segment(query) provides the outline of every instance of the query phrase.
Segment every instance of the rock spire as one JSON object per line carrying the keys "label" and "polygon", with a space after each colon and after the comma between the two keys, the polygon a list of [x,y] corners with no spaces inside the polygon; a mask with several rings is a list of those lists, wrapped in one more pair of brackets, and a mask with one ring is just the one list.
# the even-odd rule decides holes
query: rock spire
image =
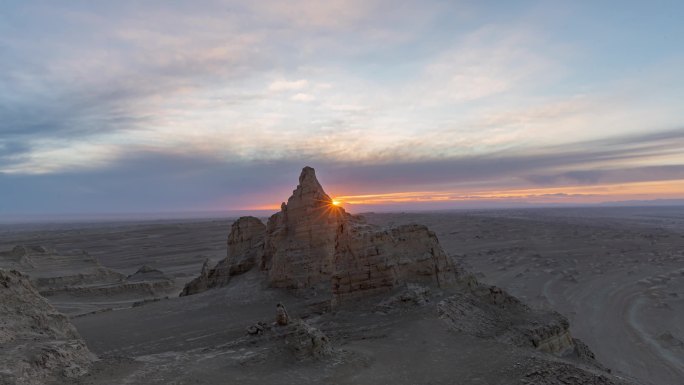
{"label": "rock spire", "polygon": [[300,175],[298,185],[280,211],[271,216],[265,226],[255,217],[243,217],[234,223],[228,237],[229,255],[213,269],[189,284],[183,294],[191,294],[227,284],[231,276],[243,273],[257,266],[266,273],[268,283],[273,287],[300,289],[315,287],[329,294],[335,304],[353,298],[388,291],[399,285],[413,282],[438,286],[449,286],[456,280],[456,271],[451,262],[440,246],[435,234],[422,225],[407,225],[389,229],[383,229],[365,223],[362,217],[350,215],[341,207],[335,205],[316,178],[315,169],[305,166]]}

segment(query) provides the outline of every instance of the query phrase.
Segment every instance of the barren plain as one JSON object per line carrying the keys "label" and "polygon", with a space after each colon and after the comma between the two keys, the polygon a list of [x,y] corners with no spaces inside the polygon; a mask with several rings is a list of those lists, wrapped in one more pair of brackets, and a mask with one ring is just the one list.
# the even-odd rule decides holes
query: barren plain
{"label": "barren plain", "polygon": [[[448,328],[443,319],[443,301],[452,294],[448,290],[407,287],[382,296],[372,296],[332,310],[323,294],[315,290],[293,291],[266,286],[257,270],[234,277],[227,286],[179,298],[183,286],[198,275],[206,259],[212,267],[226,256],[226,241],[233,219],[130,222],[1,225],[0,230],[0,268],[18,270],[30,277],[37,291],[62,313],[66,314],[97,359],[87,375],[58,383],[101,384],[277,384],[281,383],[398,384],[631,384],[676,385],[684,381],[684,207],[602,208],[527,209],[420,213],[365,214],[366,222],[383,227],[420,222],[434,232],[453,263],[473,273],[480,282],[500,287],[534,309],[558,312],[569,319],[572,336],[581,339],[596,356],[596,363],[571,355],[557,355]],[[324,333],[333,348],[322,359],[293,353],[289,333],[271,325],[277,303],[285,303],[291,318],[301,319]],[[247,330],[260,322],[265,330],[253,333]]]}

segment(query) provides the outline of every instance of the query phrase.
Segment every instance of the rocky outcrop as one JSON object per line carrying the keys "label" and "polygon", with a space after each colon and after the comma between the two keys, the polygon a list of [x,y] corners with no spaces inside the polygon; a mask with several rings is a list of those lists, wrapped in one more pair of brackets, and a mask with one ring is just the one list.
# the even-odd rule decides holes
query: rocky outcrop
{"label": "rocky outcrop", "polygon": [[200,293],[206,291],[209,287],[209,276],[210,270],[209,265],[209,261],[210,260],[206,259],[203,264],[200,273],[200,275],[185,285],[184,289],[180,294],[180,296],[185,296]]}
{"label": "rocky outcrop", "polygon": [[575,385],[629,385],[634,383],[624,378],[590,370],[563,362],[545,360],[540,358],[536,358],[528,361],[527,367],[522,376],[518,384],[531,385],[566,385],[570,384]]}
{"label": "rocky outcrop", "polygon": [[352,219],[341,207],[333,205],[332,199],[327,195],[318,181],[313,168],[304,167],[299,178],[299,184],[287,202],[282,204],[281,211],[273,215],[268,222],[265,243],[264,257],[261,266],[268,271],[269,281],[272,286],[288,288],[307,288],[320,284],[329,289],[334,266],[338,234],[341,226]]}
{"label": "rocky outcrop", "polygon": [[388,297],[376,305],[376,311],[384,313],[390,313],[407,307],[411,308],[417,306],[424,306],[430,302],[431,293],[429,288],[414,284],[409,284],[405,289],[394,295]]}
{"label": "rocky outcrop", "polygon": [[0,313],[2,317],[0,330],[0,384],[43,384],[51,382],[71,383],[73,378],[86,374],[95,357],[88,349],[67,317],[56,311],[32,286],[27,277],[16,271],[8,271],[0,269]]}
{"label": "rocky outcrop", "polygon": [[171,277],[167,276],[161,271],[157,269],[152,268],[146,265],[141,266],[134,274],[130,275],[126,278],[126,281],[131,282],[159,281],[170,281],[174,280]]}
{"label": "rocky outcrop", "polygon": [[101,265],[98,260],[83,251],[61,252],[38,245],[17,245],[12,250],[0,252],[0,268],[20,270],[29,276],[34,287],[42,293],[48,293],[54,290],[61,290],[66,287],[91,285],[109,285],[122,282],[125,276]]}
{"label": "rocky outcrop", "polygon": [[332,344],[327,336],[320,330],[312,326],[303,320],[297,319],[292,322],[288,327],[288,331],[285,335],[285,340],[286,344],[290,349],[295,357],[299,359],[305,359],[309,358],[320,359],[331,356],[335,353]]}
{"label": "rocky outcrop", "polygon": [[583,344],[579,346],[571,336],[567,319],[558,313],[550,310],[532,309],[501,289],[496,287],[480,284],[475,281],[470,281],[463,291],[445,299],[438,304],[440,315],[453,330],[483,338],[494,339],[519,346],[528,346],[549,353],[564,355],[573,352],[590,362],[592,357],[576,350],[586,348]]}
{"label": "rocky outcrop", "polygon": [[[106,268],[97,268],[89,272],[49,277],[38,277],[32,279],[33,283],[40,292],[47,292],[58,291],[66,287],[70,287],[82,285],[86,285],[109,284],[121,282],[125,276]],[[32,273],[32,269],[22,269],[28,274]]]}
{"label": "rocky outcrop", "polygon": [[278,303],[276,307],[276,324],[282,326],[286,326],[289,322],[289,317],[287,312],[284,306],[280,303]]}
{"label": "rocky outcrop", "polygon": [[227,242],[228,250],[228,255],[226,261],[229,276],[240,274],[248,271],[261,262],[264,248],[264,240],[266,227],[260,219],[250,216],[240,218],[233,223]]}
{"label": "rocky outcrop", "polygon": [[168,291],[173,288],[173,281],[158,280],[156,281],[122,282],[118,284],[106,285],[67,286],[61,288],[38,292],[43,296],[49,298],[60,295],[68,295],[74,297],[90,297],[94,296],[103,297],[108,297],[114,295],[123,294],[141,296],[158,296]]}
{"label": "rocky outcrop", "polygon": [[310,323],[300,318],[290,320],[285,324],[277,322],[269,323],[261,321],[247,327],[246,331],[251,346],[261,343],[276,343],[264,350],[261,360],[265,360],[270,355],[280,355],[284,352],[288,352],[299,361],[322,360],[335,356],[339,351],[335,349],[331,341],[325,333]]}
{"label": "rocky outcrop", "polygon": [[338,304],[346,300],[371,294],[388,291],[406,282],[427,284],[439,287],[451,286],[456,280],[455,269],[440,245],[435,234],[422,225],[407,225],[385,230],[380,230],[368,225],[354,221],[347,221],[341,227],[338,235],[332,284],[334,302]]}
{"label": "rocky outcrop", "polygon": [[499,288],[481,284],[471,275],[458,271],[441,247],[435,234],[425,226],[413,224],[390,228],[381,228],[366,223],[362,217],[350,215],[343,208],[336,206],[320,185],[312,168],[305,167],[300,176],[298,186],[279,212],[270,217],[266,226],[254,217],[243,217],[234,223],[228,238],[229,255],[213,269],[203,268],[202,274],[188,285],[184,293],[189,294],[226,284],[230,277],[256,267],[266,272],[267,281],[273,287],[296,289],[316,288],[328,293],[331,305],[336,306],[370,295],[394,292],[375,307],[380,313],[388,313],[426,304],[432,299],[431,288],[448,288],[452,295],[438,303],[439,314],[454,331],[565,356],[574,351],[586,361],[593,361],[586,347],[572,338],[567,319],[553,311],[531,309]]}
{"label": "rocky outcrop", "polygon": [[267,273],[268,283],[273,287],[296,289],[316,288],[329,294],[334,305],[351,299],[388,291],[406,283],[418,283],[440,287],[452,285],[456,278],[456,270],[440,246],[435,234],[422,225],[406,225],[391,229],[382,229],[365,223],[361,217],[349,215],[343,208],[333,204],[333,200],[327,195],[318,181],[313,168],[305,167],[301,172],[298,185],[279,212],[270,217],[265,227],[257,218],[243,217],[234,223],[228,238],[228,257],[219,263],[212,269],[189,283],[182,295],[193,294],[210,288],[226,285],[232,275],[240,274],[256,266]]}
{"label": "rocky outcrop", "polygon": [[227,257],[219,262],[213,269],[203,265],[201,275],[187,284],[184,288],[181,296],[196,294],[211,288],[226,286],[232,276],[244,273],[261,263],[263,256],[265,231],[266,227],[257,217],[247,216],[238,219],[232,224],[227,243]]}

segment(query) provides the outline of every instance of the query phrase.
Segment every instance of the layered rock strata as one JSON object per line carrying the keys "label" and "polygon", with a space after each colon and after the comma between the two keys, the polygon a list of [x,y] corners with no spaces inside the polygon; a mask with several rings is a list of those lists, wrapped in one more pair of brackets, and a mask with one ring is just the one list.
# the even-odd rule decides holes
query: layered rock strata
{"label": "layered rock strata", "polygon": [[79,306],[71,306],[74,302],[82,304],[87,303],[87,310],[103,310],[112,295],[131,295],[149,297],[156,297],[168,293],[175,288],[174,279],[155,269],[144,266],[132,275],[127,276],[103,266],[98,260],[84,251],[75,250],[69,251],[60,251],[36,245],[19,245],[8,251],[0,251],[0,267],[8,270],[15,269],[27,275],[33,287],[43,296],[53,300],[59,310],[71,316],[80,315],[86,308]]}
{"label": "layered rock strata", "polygon": [[48,295],[53,291],[57,291],[67,287],[78,286],[107,285],[119,283],[125,280],[125,276],[101,265],[97,259],[82,251],[78,251],[62,253],[37,245],[19,245],[8,251],[0,251],[0,268],[20,270],[29,276],[34,287],[44,295]]}
{"label": "layered rock strata", "polygon": [[390,290],[406,282],[427,284],[439,287],[446,287],[452,285],[456,279],[455,269],[440,245],[435,234],[422,225],[405,225],[385,230],[381,230],[353,221],[349,221],[341,226],[337,239],[337,245],[334,258],[335,268],[332,278],[332,289],[335,302],[339,303],[345,300]]}

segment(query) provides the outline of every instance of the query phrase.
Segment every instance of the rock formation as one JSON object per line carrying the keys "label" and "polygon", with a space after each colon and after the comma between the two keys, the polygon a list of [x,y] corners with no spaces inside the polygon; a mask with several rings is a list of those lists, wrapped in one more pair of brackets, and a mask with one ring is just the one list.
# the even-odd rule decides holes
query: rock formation
{"label": "rock formation", "polygon": [[203,264],[199,276],[186,284],[180,296],[185,296],[200,293],[206,291],[210,287],[209,278],[210,271],[209,264],[209,259],[206,259]]}
{"label": "rock formation", "polygon": [[585,348],[583,344],[579,345],[571,336],[567,319],[558,313],[550,310],[532,309],[514,297],[497,287],[481,284],[472,278],[464,290],[441,301],[438,305],[439,314],[453,330],[483,338],[495,339],[507,343],[519,346],[529,346],[548,353],[564,355],[573,351],[586,361],[593,363],[593,356],[582,351],[574,350]]}
{"label": "rock formation", "polygon": [[17,245],[10,251],[0,251],[0,268],[22,271],[30,277],[32,284],[42,295],[49,295],[54,291],[60,290],[68,286],[91,286],[100,284],[105,285],[117,284],[123,281],[125,276],[101,265],[97,259],[82,251],[78,251],[63,253],[36,245]]}
{"label": "rock formation", "polygon": [[[312,168],[304,167],[297,187],[279,212],[270,217],[266,227],[255,217],[242,217],[233,224],[228,239],[228,256],[211,270],[205,265],[200,276],[186,286],[183,295],[192,294],[227,284],[231,277],[259,267],[270,286],[293,289],[316,288],[318,293],[327,293],[332,305],[337,306],[356,299],[382,293],[395,292],[375,306],[380,313],[390,313],[406,307],[426,305],[434,297],[431,288],[450,296],[441,299],[437,306],[440,316],[451,329],[458,332],[520,346],[526,346],[557,355],[575,354],[587,363],[595,364],[592,353],[580,342],[571,337],[568,320],[554,311],[532,309],[499,288],[479,283],[475,277],[457,269],[442,249],[435,234],[425,226],[414,224],[384,229],[366,223],[362,217],[347,214],[344,209],[335,205],[320,185]],[[283,308],[278,323],[285,324]]]}
{"label": "rock formation", "polygon": [[27,277],[16,271],[8,271],[0,269],[0,314],[3,318],[0,327],[0,384],[43,384],[54,381],[61,383],[71,383],[70,379],[85,374],[94,358],[66,316],[56,311],[32,286]]}
{"label": "rock formation", "polygon": [[314,169],[306,166],[301,172],[298,185],[287,203],[283,203],[279,212],[270,217],[266,227],[255,217],[242,217],[233,224],[228,240],[228,256],[207,273],[201,275],[186,286],[182,295],[192,294],[227,284],[231,276],[243,273],[256,266],[267,273],[268,283],[273,287],[300,289],[315,287],[329,293],[333,303],[338,304],[348,299],[384,292],[403,284],[412,282],[444,287],[453,284],[456,278],[456,270],[440,246],[434,233],[420,225],[401,226],[393,229],[382,229],[365,223],[361,217],[349,215],[343,208],[336,206],[317,180]]}
{"label": "rock formation", "polygon": [[325,192],[318,181],[313,168],[304,167],[299,178],[299,184],[287,202],[282,204],[281,211],[275,214],[268,220],[264,254],[262,265],[268,272],[270,284],[275,287],[296,288],[307,288],[322,283],[328,287],[333,273],[337,239],[341,226],[353,219],[340,207],[333,205],[332,200]]}
{"label": "rock formation", "polygon": [[297,359],[305,359],[309,358],[320,359],[334,355],[334,350],[329,338],[323,332],[300,319],[296,319],[291,324],[288,331],[285,335],[285,342]]}
{"label": "rock formation", "polygon": [[172,278],[166,275],[161,271],[157,269],[152,268],[146,265],[141,266],[134,274],[130,275],[126,278],[126,281],[131,282],[159,281],[172,281]]}
{"label": "rock formation", "polygon": [[211,288],[226,286],[232,276],[244,273],[250,270],[262,261],[266,226],[257,218],[250,216],[240,218],[232,224],[227,243],[227,258],[221,260],[214,268],[209,269],[206,261],[199,276],[185,286],[181,296],[199,293]]}
{"label": "rock formation", "polygon": [[248,271],[253,268],[256,264],[261,262],[261,258],[263,254],[264,240],[266,226],[257,218],[249,216],[239,218],[232,226],[227,242],[228,252],[226,263],[229,276],[243,273]]}
{"label": "rock formation", "polygon": [[289,317],[287,312],[284,306],[280,303],[278,303],[276,307],[276,321],[277,325],[282,326],[283,326],[287,325],[289,321]]}
{"label": "rock formation", "polygon": [[351,298],[388,291],[404,283],[417,283],[428,284],[439,287],[448,287],[456,281],[456,270],[451,262],[440,246],[435,234],[422,225],[407,225],[385,230],[380,230],[356,221],[348,221],[341,226],[335,256],[335,269],[332,279],[332,289],[335,302],[338,303]]}

